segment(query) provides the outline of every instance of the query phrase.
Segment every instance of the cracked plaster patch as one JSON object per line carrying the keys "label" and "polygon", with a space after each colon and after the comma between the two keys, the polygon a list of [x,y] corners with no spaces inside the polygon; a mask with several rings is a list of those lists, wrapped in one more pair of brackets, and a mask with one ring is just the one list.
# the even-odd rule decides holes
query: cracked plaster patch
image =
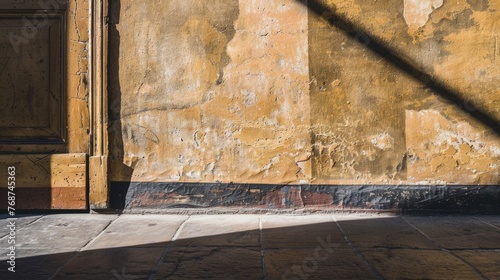
{"label": "cracked plaster patch", "polygon": [[498,184],[498,169],[500,162],[495,150],[499,148],[497,138],[487,134],[467,122],[450,119],[438,111],[434,110],[422,110],[418,111],[406,110],[406,130],[408,154],[408,171],[409,179],[418,182],[436,183],[440,182],[470,184]]}
{"label": "cracked plaster patch", "polygon": [[424,26],[427,22],[431,13],[436,9],[440,8],[443,4],[444,0],[404,0],[404,17],[409,29],[409,33],[414,34],[419,28]]}

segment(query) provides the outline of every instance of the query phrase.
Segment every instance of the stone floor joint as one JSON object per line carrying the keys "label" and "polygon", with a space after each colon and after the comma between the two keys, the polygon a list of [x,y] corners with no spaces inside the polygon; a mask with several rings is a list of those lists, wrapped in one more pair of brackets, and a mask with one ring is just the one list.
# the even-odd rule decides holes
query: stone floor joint
{"label": "stone floor joint", "polygon": [[107,228],[108,228],[121,216],[117,216],[117,217],[110,221],[96,236],[92,238],[85,244],[71,255],[64,264],[59,267],[52,276],[47,279],[51,280],[56,278],[64,268],[80,255],[81,251],[85,248],[89,246],[95,240],[105,232]]}
{"label": "stone floor joint", "polygon": [[500,227],[493,225],[493,224],[483,220],[477,217],[473,216],[473,218],[481,222],[494,228],[498,230],[500,230]]}
{"label": "stone floor joint", "polygon": [[[16,232],[18,232],[26,227],[35,223],[44,217],[46,215],[44,215],[40,217],[19,228],[16,228]],[[0,240],[2,240],[7,237],[10,236],[10,233],[9,233],[5,235],[0,237]]]}
{"label": "stone floor joint", "polygon": [[407,219],[403,216],[402,215],[402,219],[409,225],[416,230],[431,242],[436,246],[442,250],[442,251],[447,253],[451,255],[460,260],[470,268],[476,272],[482,279],[487,280],[489,279],[478,269],[470,263],[458,255],[453,252],[453,250],[450,250],[443,247],[436,241],[430,237],[421,230]]}
{"label": "stone floor joint", "polygon": [[[179,226],[176,231],[172,238],[165,248],[161,256],[158,260],[154,267],[151,269],[149,274],[148,275],[147,279],[150,280],[154,279],[159,270],[160,267],[164,261],[173,243],[176,241],[185,225],[190,218],[192,216],[188,216]],[[172,274],[177,270],[180,264],[180,262],[179,262],[176,267],[174,271]]]}
{"label": "stone floor joint", "polygon": [[262,279],[264,280],[268,280],[269,278],[265,258],[265,248],[263,242],[263,225],[261,217],[260,216],[258,217],[259,221],[259,240],[261,256],[262,270]]}
{"label": "stone floor joint", "polygon": [[335,216],[331,216],[333,220],[339,229],[344,239],[350,248],[353,250],[357,257],[361,259],[361,260],[378,280],[384,280],[384,278],[378,271],[378,270],[373,267],[368,260],[354,245],[341,226]]}

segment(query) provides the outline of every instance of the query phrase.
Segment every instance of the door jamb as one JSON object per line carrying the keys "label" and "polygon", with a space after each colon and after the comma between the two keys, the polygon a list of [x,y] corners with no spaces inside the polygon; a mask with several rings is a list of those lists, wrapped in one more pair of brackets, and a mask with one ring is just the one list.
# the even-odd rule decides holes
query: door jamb
{"label": "door jamb", "polygon": [[90,83],[91,87],[90,100],[91,134],[90,138],[91,144],[91,148],[89,160],[89,205],[91,210],[108,209],[109,205],[108,157],[109,153],[108,144],[108,102],[107,79],[108,36],[108,0],[92,0],[90,3],[90,27],[90,56],[91,66]]}

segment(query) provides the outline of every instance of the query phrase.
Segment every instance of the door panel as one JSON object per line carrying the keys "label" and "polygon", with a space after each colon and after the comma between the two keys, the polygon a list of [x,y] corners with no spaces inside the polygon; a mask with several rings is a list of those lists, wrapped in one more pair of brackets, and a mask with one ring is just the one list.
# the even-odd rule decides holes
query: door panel
{"label": "door panel", "polygon": [[89,29],[90,3],[86,0],[65,1],[61,0],[1,0],[0,5],[0,185],[1,191],[0,204],[5,210],[7,199],[7,167],[16,167],[16,209],[83,209],[87,208],[88,178],[88,158],[90,146],[90,122],[88,74],[89,64]]}
{"label": "door panel", "polygon": [[[48,144],[64,145],[66,140],[66,132],[64,120],[65,98],[63,64],[64,66],[63,44],[65,40],[65,16],[64,11],[45,13],[43,20],[37,19],[38,15],[35,11],[8,11],[0,12],[0,98],[3,102],[0,111],[0,142],[14,152],[24,144],[35,144],[39,145]],[[43,21],[39,26],[29,26],[38,21]],[[64,147],[59,147],[60,151]]]}
{"label": "door panel", "polygon": [[[15,167],[15,189],[16,205],[15,209],[85,209],[87,206],[86,200],[87,188],[87,154],[32,154],[30,155],[0,155],[0,165],[2,172],[0,172],[0,182],[8,182],[8,177],[7,168],[11,166]],[[0,202],[1,208],[6,210],[8,201],[5,194],[8,190],[2,190],[2,198]]]}

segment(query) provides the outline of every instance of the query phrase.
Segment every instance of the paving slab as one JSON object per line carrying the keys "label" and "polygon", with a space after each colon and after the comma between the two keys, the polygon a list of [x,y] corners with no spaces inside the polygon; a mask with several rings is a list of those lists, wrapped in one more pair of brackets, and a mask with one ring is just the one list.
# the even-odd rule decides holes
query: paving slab
{"label": "paving slab", "polygon": [[[105,216],[74,214],[67,214],[63,215],[50,215],[37,219],[36,222],[32,222],[34,217],[22,220],[25,225],[16,230],[15,246],[16,262],[16,267],[19,272],[9,276],[18,279],[44,279],[56,272],[62,266],[80,249],[99,234],[116,217],[115,215]],[[7,239],[3,238],[0,242],[2,242],[0,249],[0,261],[5,264],[8,257],[7,255],[10,251]],[[2,273],[8,270],[6,266]],[[15,279],[13,278],[0,278],[1,279]]]}
{"label": "paving slab", "polygon": [[477,251],[478,250],[461,250],[452,252],[462,258],[473,266],[480,271],[483,275],[489,279],[500,279],[500,250]]}
{"label": "paving slab", "polygon": [[437,249],[439,248],[417,230],[410,225],[403,219],[397,216],[366,216],[360,217],[338,216],[336,218],[344,233],[351,241],[355,247],[362,248],[409,248],[432,249]]}
{"label": "paving slab", "polygon": [[377,279],[366,264],[353,251],[348,249],[338,248],[328,251],[321,247],[317,247],[321,249],[311,248],[298,248],[276,249],[266,250],[265,255],[266,269],[270,279]]}
{"label": "paving slab", "polygon": [[189,217],[180,215],[121,215],[108,226],[102,233],[82,250],[91,250],[112,248],[133,247],[153,247],[162,246],[173,238],[180,225]]}
{"label": "paving slab", "polygon": [[259,215],[201,215],[199,216],[191,216],[184,224],[180,231],[177,239],[175,243],[180,246],[213,246],[217,247],[222,246],[259,246]]}
{"label": "paving slab", "polygon": [[472,217],[464,216],[432,216],[428,217],[406,217],[404,218],[445,249],[500,249],[500,231],[496,228],[482,222]]}
{"label": "paving slab", "polygon": [[458,258],[447,252],[439,250],[394,249],[368,249],[360,251],[369,262],[371,266],[375,268],[381,275],[385,279],[462,279],[466,280],[483,279],[481,275]]}
{"label": "paving slab", "polygon": [[[76,252],[58,253],[47,253],[47,250],[33,249],[16,249],[15,272],[14,274],[6,269],[11,266],[2,260],[0,268],[0,279],[24,280],[29,279],[47,279],[51,276],[71,258]],[[7,255],[2,252],[0,252],[2,256]]]}
{"label": "paving slab", "polygon": [[486,223],[491,225],[495,228],[499,230],[500,230],[500,216],[477,216],[473,218],[475,218]]}
{"label": "paving slab", "polygon": [[154,279],[233,279],[237,280],[244,279],[262,279],[263,274],[261,254],[260,248],[256,247],[181,247],[171,248]]}
{"label": "paving slab", "polygon": [[[270,279],[307,279],[374,279],[379,273],[383,279],[482,279],[500,279],[500,260],[498,216],[442,216],[430,217],[371,215],[310,215],[304,216],[282,215],[212,215],[197,216],[167,215],[104,215],[71,214],[67,215],[28,216],[17,220],[16,245],[16,274],[7,271],[7,238],[0,239],[0,279],[46,279],[58,271],[55,279],[147,279],[150,275],[154,279],[261,279],[266,277]],[[449,250],[443,250],[428,240],[425,235]],[[346,242],[338,224],[352,243],[353,248]]]}
{"label": "paving slab", "polygon": [[146,279],[149,274],[156,264],[160,260],[166,246],[166,242],[163,247],[159,246],[155,248],[131,247],[102,249],[82,251],[64,267],[54,279]]}
{"label": "paving slab", "polygon": [[[42,217],[41,215],[16,215],[15,218],[16,218],[15,222],[17,231],[21,229],[27,225],[33,222]],[[8,219],[13,217],[11,217],[7,215],[0,215],[0,240],[10,233],[10,229],[7,227],[9,223]]]}
{"label": "paving slab", "polygon": [[[16,232],[16,249],[36,249],[45,250],[46,254],[59,253],[78,250],[84,246],[92,239],[98,235],[111,221],[118,216],[112,215],[98,215],[63,214],[59,215],[51,215],[45,216],[35,222],[28,225],[22,228]],[[4,249],[8,247],[7,243],[4,238],[0,246]],[[4,259],[4,255],[0,255],[0,260]]]}
{"label": "paving slab", "polygon": [[319,240],[324,240],[328,239],[330,243],[334,243],[337,248],[349,248],[340,230],[331,215],[288,216],[269,215],[271,216],[261,216],[262,224],[262,240],[264,248],[268,249],[291,248],[315,248],[318,244]]}

